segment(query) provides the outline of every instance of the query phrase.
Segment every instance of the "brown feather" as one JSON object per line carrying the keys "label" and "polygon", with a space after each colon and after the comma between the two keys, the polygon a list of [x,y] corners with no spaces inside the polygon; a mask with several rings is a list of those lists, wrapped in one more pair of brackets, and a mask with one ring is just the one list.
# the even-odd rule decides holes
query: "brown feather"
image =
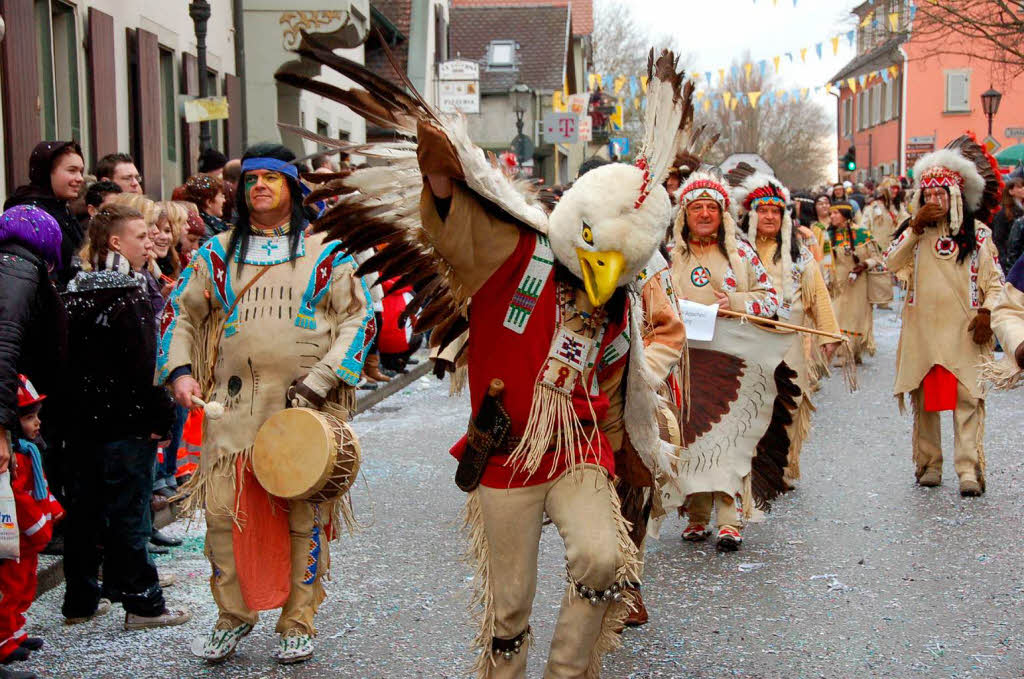
{"label": "brown feather", "polygon": [[345,168],[338,172],[302,172],[301,176],[303,180],[311,184],[325,184],[332,181],[345,178],[351,175],[354,171],[350,168]]}
{"label": "brown feather", "polygon": [[428,283],[420,288],[420,289],[409,302],[399,317],[398,322],[400,326],[404,325],[406,319],[417,314],[419,310],[426,307],[427,305],[439,291],[442,293],[447,292],[447,287],[446,283],[442,277],[437,276]]}
{"label": "brown feather", "polygon": [[795,382],[797,373],[782,361],[776,368],[774,375],[777,393],[769,426],[759,441],[751,465],[751,482],[755,505],[764,511],[770,511],[770,501],[791,489],[784,479],[784,472],[788,462],[790,440],[787,428],[793,423],[793,412],[797,409],[796,399],[802,392]]}
{"label": "brown feather", "polygon": [[725,174],[725,178],[730,187],[734,188],[740,185],[747,178],[756,173],[756,169],[744,161],[742,161],[734,168]]}
{"label": "brown feather", "polygon": [[414,332],[423,332],[436,326],[443,320],[448,318],[453,314],[458,313],[456,305],[449,291],[445,293],[437,296],[418,316],[416,322],[413,327]]}
{"label": "brown feather", "polygon": [[359,277],[371,272],[380,272],[384,278],[384,269],[389,266],[394,267],[397,261],[402,261],[410,255],[420,255],[420,245],[402,239],[396,243],[385,248],[376,253],[359,266],[355,275]]}

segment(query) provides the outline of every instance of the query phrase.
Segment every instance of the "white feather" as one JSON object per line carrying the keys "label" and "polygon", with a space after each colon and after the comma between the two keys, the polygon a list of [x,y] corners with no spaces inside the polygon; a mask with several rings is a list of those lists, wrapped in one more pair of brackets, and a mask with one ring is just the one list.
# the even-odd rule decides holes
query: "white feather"
{"label": "white feather", "polygon": [[978,171],[974,163],[955,151],[946,149],[942,149],[923,156],[915,163],[913,171],[916,187],[920,188],[920,178],[930,170],[939,167],[947,168],[960,175],[964,180],[964,184],[961,190],[967,207],[973,212],[980,207],[985,188],[985,180]]}

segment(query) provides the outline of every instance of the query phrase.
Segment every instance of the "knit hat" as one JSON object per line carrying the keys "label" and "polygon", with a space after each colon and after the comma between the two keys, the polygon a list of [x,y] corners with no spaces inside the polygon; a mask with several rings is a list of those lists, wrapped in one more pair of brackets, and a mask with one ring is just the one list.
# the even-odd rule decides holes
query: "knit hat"
{"label": "knit hat", "polygon": [[17,406],[19,410],[27,409],[40,403],[47,397],[39,393],[25,375],[19,374],[19,385],[17,393]]}
{"label": "knit hat", "polygon": [[199,172],[204,173],[214,172],[223,168],[227,161],[226,155],[212,148],[207,148],[200,154],[198,166]]}
{"label": "knit hat", "polygon": [[199,213],[196,212],[191,209],[187,209],[187,231],[189,235],[196,236],[204,236],[206,229],[205,223]]}
{"label": "knit hat", "polygon": [[44,210],[34,205],[24,204],[10,208],[0,215],[0,243],[11,241],[27,247],[40,256],[49,264],[56,268],[61,266],[61,247],[63,235],[59,225],[53,217]]}

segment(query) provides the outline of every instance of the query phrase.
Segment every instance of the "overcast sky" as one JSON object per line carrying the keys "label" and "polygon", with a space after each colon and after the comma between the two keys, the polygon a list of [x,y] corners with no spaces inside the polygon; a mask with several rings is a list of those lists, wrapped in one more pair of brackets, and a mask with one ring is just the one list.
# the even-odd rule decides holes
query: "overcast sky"
{"label": "overcast sky", "polygon": [[[701,73],[712,71],[712,83],[717,83],[717,71],[721,68],[729,69],[733,61],[739,61],[748,49],[755,66],[760,59],[767,59],[769,71],[773,70],[772,57],[782,55],[780,77],[785,87],[820,87],[856,54],[844,34],[856,25],[850,10],[861,2],[852,0],[797,0],[796,7],[790,0],[728,0],[597,0],[597,4],[628,2],[637,23],[654,36],[672,34],[678,45],[692,57],[691,66]],[[830,37],[842,33],[837,56],[833,54]],[[834,98],[824,94],[820,100],[834,110]],[[814,44],[823,42],[822,59],[817,58]],[[806,63],[801,62],[799,50],[808,47]],[[792,51],[793,64],[783,55]]]}

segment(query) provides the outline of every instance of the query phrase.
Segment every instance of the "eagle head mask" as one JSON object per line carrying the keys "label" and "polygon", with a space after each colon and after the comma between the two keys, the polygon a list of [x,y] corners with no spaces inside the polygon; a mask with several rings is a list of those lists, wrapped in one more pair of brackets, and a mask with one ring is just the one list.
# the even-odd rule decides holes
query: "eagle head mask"
{"label": "eagle head mask", "polygon": [[632,281],[648,262],[663,239],[671,217],[671,202],[664,188],[656,185],[641,201],[636,200],[645,184],[644,172],[635,166],[619,163],[613,163],[593,169],[578,179],[561,198],[550,215],[548,235],[555,258],[582,281],[590,302],[595,306],[601,306],[611,298],[616,289]]}

